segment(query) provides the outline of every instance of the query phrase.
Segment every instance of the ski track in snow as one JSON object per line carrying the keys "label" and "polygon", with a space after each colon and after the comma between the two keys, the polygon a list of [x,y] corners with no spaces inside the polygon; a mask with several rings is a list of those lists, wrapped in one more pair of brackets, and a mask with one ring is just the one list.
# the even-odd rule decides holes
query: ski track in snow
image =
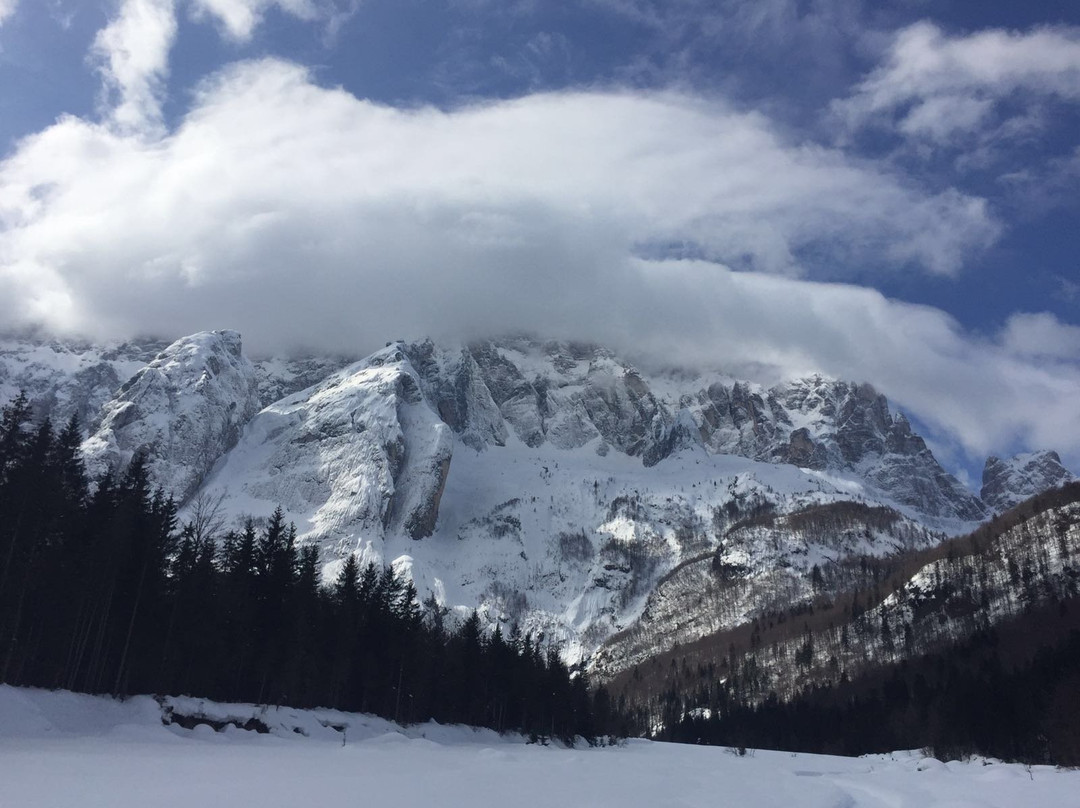
{"label": "ski track in snow", "polygon": [[[205,724],[190,730],[161,724],[161,707],[148,696],[120,702],[101,697],[0,686],[0,808],[170,806],[400,805],[477,806],[647,806],[775,808],[996,808],[1076,806],[1080,772],[978,760],[944,763],[910,752],[852,758],[759,751],[741,757],[724,748],[631,741],[619,747],[566,749],[525,744],[519,737],[501,737],[491,731],[426,724],[403,729],[376,717],[330,711],[214,704],[187,697],[169,700],[178,712],[197,709],[218,720],[258,715],[273,729],[269,735],[229,728],[217,733]],[[327,724],[349,725],[344,738]]]}

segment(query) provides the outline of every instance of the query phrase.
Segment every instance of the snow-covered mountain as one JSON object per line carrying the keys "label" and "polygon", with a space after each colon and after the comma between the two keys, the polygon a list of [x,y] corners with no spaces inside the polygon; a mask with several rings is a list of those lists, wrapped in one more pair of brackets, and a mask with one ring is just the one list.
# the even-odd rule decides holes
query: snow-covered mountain
{"label": "snow-covered mountain", "polygon": [[240,506],[258,515],[281,505],[291,517],[303,516],[304,536],[350,550],[361,540],[381,538],[388,533],[403,533],[416,540],[432,534],[453,450],[452,432],[424,400],[417,375],[396,345],[335,373],[313,387],[268,406],[251,419],[237,448],[226,456],[203,490],[213,495],[219,492],[231,498],[226,503],[235,512]]}
{"label": "snow-covered mountain", "polygon": [[260,408],[254,366],[242,355],[240,334],[233,331],[202,332],[174,342],[123,384],[102,407],[100,425],[82,446],[88,472],[93,476],[123,468],[136,452],[145,452],[153,479],[182,502],[195,492],[215,462],[235,444],[243,427]]}
{"label": "snow-covered mountain", "polygon": [[906,506],[926,517],[976,522],[986,516],[985,507],[937,462],[921,437],[913,433],[904,414],[891,414],[886,398],[869,386],[814,376],[783,383],[765,391],[740,382],[729,386],[714,384],[681,403],[689,409],[704,441],[714,452],[734,454],[769,462],[787,463],[811,469],[839,471],[857,476],[885,498]]}
{"label": "snow-covered mountain", "polygon": [[1052,450],[1020,454],[1006,460],[991,456],[987,459],[982,476],[981,500],[994,512],[1000,513],[1045,490],[1062,485],[1075,479],[1074,475],[1063,466],[1057,453]]}
{"label": "snow-covered mountain", "polygon": [[[244,358],[236,332],[206,332],[174,342],[138,370],[102,405],[84,449],[92,472],[121,467],[138,449],[148,452],[152,477],[184,502],[201,493],[233,521],[264,517],[280,505],[303,541],[319,544],[330,577],[348,553],[410,571],[421,592],[462,610],[478,607],[490,621],[514,622],[562,641],[571,655],[591,655],[607,643],[604,663],[614,668],[677,638],[681,641],[745,621],[774,603],[807,601],[820,586],[813,571],[861,554],[882,555],[935,543],[984,519],[988,507],[942,468],[906,420],[869,386],[811,376],[768,388],[715,373],[638,369],[600,346],[516,337],[462,345],[396,342],[358,362],[336,357]],[[0,358],[5,380],[33,377],[39,398],[93,405],[80,371],[112,366],[98,349],[10,345]],[[840,521],[822,529],[817,509],[854,502]],[[1019,467],[1011,489],[1043,486],[1042,478],[1026,483]],[[22,356],[40,356],[52,350],[31,375]]]}
{"label": "snow-covered mountain", "polygon": [[[319,543],[327,560],[355,551],[365,559],[406,565],[419,586],[451,606],[480,606],[489,618],[521,622],[529,629],[554,633],[584,654],[658,610],[648,607],[657,584],[682,564],[712,557],[731,525],[759,505],[784,513],[817,504],[855,499],[887,503],[932,526],[959,530],[984,512],[980,503],[942,470],[925,446],[870,388],[816,378],[765,392],[741,382],[702,384],[701,379],[667,374],[653,380],[599,347],[518,339],[461,346],[397,342],[270,406],[256,416],[201,489],[237,519],[283,507],[304,540]],[[792,567],[791,555],[750,548],[755,575]],[[832,549],[834,553],[894,552],[896,543],[871,530],[870,541]],[[801,538],[805,557],[821,560],[829,553],[816,536]],[[792,590],[805,598],[811,564],[796,565]],[[764,605],[749,597],[724,619],[738,621]],[[922,526],[910,533],[922,546],[938,539]],[[805,468],[791,462],[804,446],[814,446]],[[703,621],[696,630],[715,628],[716,619]]]}
{"label": "snow-covered mountain", "polygon": [[54,423],[63,425],[72,415],[77,415],[84,428],[96,427],[103,406],[124,382],[148,364],[169,343],[158,340],[144,340],[98,346],[84,343],[10,336],[0,339],[0,401],[6,403],[21,391],[26,391],[38,417],[50,417]]}

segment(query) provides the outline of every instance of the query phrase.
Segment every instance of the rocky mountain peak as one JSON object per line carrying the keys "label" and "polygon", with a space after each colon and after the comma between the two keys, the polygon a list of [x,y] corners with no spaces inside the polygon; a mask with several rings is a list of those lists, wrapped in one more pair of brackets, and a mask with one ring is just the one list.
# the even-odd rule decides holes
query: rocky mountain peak
{"label": "rocky mountain peak", "polygon": [[205,331],[176,341],[160,352],[151,362],[128,379],[102,408],[100,425],[82,446],[88,469],[94,475],[118,471],[139,451],[147,454],[152,479],[183,502],[196,491],[215,462],[236,443],[245,424],[259,408],[257,379],[253,365],[243,356],[241,335],[234,331]]}
{"label": "rocky mountain peak", "polygon": [[921,437],[912,432],[910,424],[902,414],[893,415],[887,399],[870,385],[834,380],[817,374],[762,389],[745,382],[713,383],[697,393],[682,398],[698,424],[702,442],[714,453],[733,454],[761,461],[785,463],[819,471],[829,470],[857,475],[890,499],[934,518],[978,521],[986,514],[981,502],[940,466]]}
{"label": "rocky mountain peak", "polygon": [[266,407],[251,420],[238,443],[207,483],[206,490],[213,496],[223,495],[230,510],[242,507],[266,514],[279,504],[293,517],[301,517],[302,532],[309,537],[353,548],[362,540],[376,540],[391,532],[417,539],[432,534],[453,451],[452,429],[441,420],[426,397],[424,377],[410,362],[407,346],[395,343],[333,374],[316,385]]}
{"label": "rocky mountain peak", "polygon": [[1019,454],[1007,460],[992,456],[988,458],[984,467],[982,478],[981,499],[994,511],[1000,513],[1013,507],[1029,497],[1077,478],[1062,465],[1059,455],[1053,451],[1039,451]]}

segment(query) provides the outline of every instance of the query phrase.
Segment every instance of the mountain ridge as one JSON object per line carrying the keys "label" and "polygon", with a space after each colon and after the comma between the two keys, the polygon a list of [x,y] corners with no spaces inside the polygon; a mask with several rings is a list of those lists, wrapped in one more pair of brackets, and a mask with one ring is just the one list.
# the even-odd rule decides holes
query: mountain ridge
{"label": "mountain ridge", "polygon": [[[815,569],[861,554],[880,555],[940,541],[941,532],[962,533],[988,514],[986,506],[943,469],[906,419],[869,385],[810,376],[767,387],[714,374],[643,372],[601,346],[516,337],[467,343],[397,342],[348,365],[344,357],[271,358],[252,363],[243,357],[236,332],[203,332],[169,345],[106,402],[86,450],[92,471],[116,468],[138,449],[150,453],[152,475],[182,501],[204,494],[233,525],[281,506],[303,541],[321,546],[325,578],[333,578],[349,553],[409,573],[420,590],[462,613],[477,607],[487,622],[513,624],[561,643],[570,657],[587,658],[611,638],[651,622],[641,654],[656,644],[655,632],[694,604],[691,585],[716,564],[746,575],[750,593],[722,612],[736,625],[767,608],[770,597],[813,598]],[[845,501],[888,509],[896,518],[858,517],[844,541],[761,526],[732,533],[744,520],[766,512],[775,518]],[[695,622],[686,637],[720,626],[713,619]]]}

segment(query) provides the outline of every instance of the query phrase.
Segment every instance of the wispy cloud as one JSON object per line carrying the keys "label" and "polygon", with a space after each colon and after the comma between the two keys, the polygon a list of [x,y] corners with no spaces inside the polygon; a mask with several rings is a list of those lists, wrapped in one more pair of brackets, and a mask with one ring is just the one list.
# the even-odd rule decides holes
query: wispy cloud
{"label": "wispy cloud", "polygon": [[267,12],[275,8],[301,20],[326,22],[329,35],[333,36],[341,25],[356,12],[359,6],[359,0],[191,0],[196,16],[209,15],[217,19],[229,37],[242,43],[250,40]]}
{"label": "wispy cloud", "polygon": [[605,10],[652,34],[651,41],[618,71],[621,75],[688,84],[699,87],[720,87],[728,94],[756,102],[815,109],[821,99],[834,97],[836,83],[848,80],[851,68],[849,63],[879,35],[868,9],[884,10],[862,0],[816,0],[810,3],[797,0],[679,0],[582,0],[583,4]]}
{"label": "wispy cloud", "polygon": [[1010,317],[1001,335],[1001,344],[1008,354],[1017,358],[1040,359],[1055,359],[1080,367],[1080,327],[1061,323],[1053,315],[1046,313],[1019,313]]}
{"label": "wispy cloud", "polygon": [[7,19],[13,15],[18,5],[18,0],[0,0],[0,25],[2,25],[5,21]]}
{"label": "wispy cloud", "polygon": [[[937,144],[947,144],[970,136],[1010,138],[1040,124],[1036,117],[1030,116],[1034,103],[1048,96],[1073,102],[1080,101],[1080,29],[1066,26],[1040,28],[1025,32],[989,30],[963,35],[949,35],[931,22],[921,22],[898,31],[882,65],[869,74],[849,97],[834,104],[834,112],[851,130],[867,126],[895,127],[903,135]],[[1004,102],[1015,101],[1014,109],[1006,109]]]}

